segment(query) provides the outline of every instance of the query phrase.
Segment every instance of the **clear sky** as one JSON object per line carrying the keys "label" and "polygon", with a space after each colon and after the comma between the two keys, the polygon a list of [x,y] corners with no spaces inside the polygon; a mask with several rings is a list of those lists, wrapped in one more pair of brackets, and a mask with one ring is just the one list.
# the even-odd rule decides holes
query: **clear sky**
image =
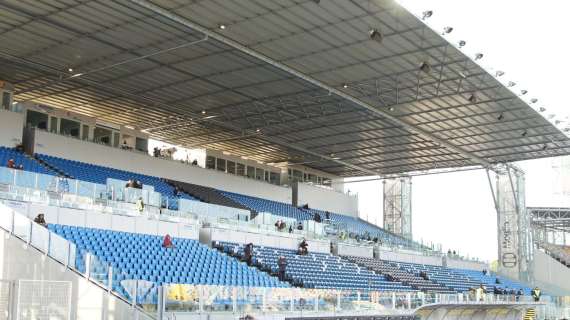
{"label": "clear sky", "polygon": [[[570,55],[570,46],[567,33],[570,28],[570,1],[548,0],[539,1],[527,0],[398,0],[416,14],[431,9],[434,14],[428,23],[437,30],[449,26],[454,27],[449,39],[454,41],[467,40],[466,52],[484,52],[483,66],[490,70],[501,70],[505,72],[504,81],[515,81],[517,90],[526,89],[528,99],[537,98],[539,105],[545,107],[548,113],[555,113],[558,119],[566,120],[570,112],[566,95],[569,91],[567,77],[570,73],[570,64],[566,60]],[[488,260],[495,260],[497,251],[496,216],[485,171],[470,171],[417,177],[413,178],[412,204],[414,237],[442,244],[445,251],[449,248]],[[569,176],[559,177],[552,169],[552,159],[542,159],[520,163],[527,176],[527,206],[570,206],[570,196],[561,191],[562,184],[570,185]],[[347,188],[358,193],[362,218],[382,225],[382,184],[378,181],[348,184]]]}

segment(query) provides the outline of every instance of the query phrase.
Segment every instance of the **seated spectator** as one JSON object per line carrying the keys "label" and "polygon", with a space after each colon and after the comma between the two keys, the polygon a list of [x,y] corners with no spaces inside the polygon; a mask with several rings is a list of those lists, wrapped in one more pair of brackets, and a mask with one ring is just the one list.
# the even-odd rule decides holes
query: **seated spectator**
{"label": "seated spectator", "polygon": [[309,207],[308,203],[304,205],[303,204],[302,209],[307,209],[308,211]]}
{"label": "seated spectator", "polygon": [[160,157],[160,149],[158,147],[154,147],[153,150],[153,156],[156,157]]}
{"label": "seated spectator", "polygon": [[129,179],[126,184],[125,187],[128,188],[133,188],[133,185],[134,183],[132,179]]}
{"label": "seated spectator", "polygon": [[9,159],[7,162],[6,168],[7,166],[7,168],[16,169],[16,165],[14,159]]}
{"label": "seated spectator", "polygon": [[496,278],[495,280],[495,284],[501,284],[501,282],[499,278]]}
{"label": "seated spectator", "polygon": [[298,255],[307,255],[308,253],[308,244],[304,238],[300,244],[299,243],[298,251]]}
{"label": "seated spectator", "polygon": [[194,159],[191,164],[194,166],[197,166],[198,164],[198,163],[197,159]]}
{"label": "seated spectator", "polygon": [[24,170],[24,168],[23,164],[19,164],[17,168],[19,170]]}
{"label": "seated spectator", "polygon": [[174,190],[173,188],[173,194],[175,197],[179,197],[180,195],[180,188],[178,186],[175,186]]}
{"label": "seated spectator", "polygon": [[281,220],[277,220],[275,224],[275,226],[277,230],[278,231],[282,231],[286,226],[285,222]]}
{"label": "seated spectator", "polygon": [[248,266],[252,266],[253,250],[253,244],[251,243],[249,243],[245,246],[244,251],[244,260],[247,264]]}
{"label": "seated spectator", "polygon": [[47,227],[47,221],[46,223],[44,215],[43,213],[39,213],[34,220],[34,222],[44,227]]}
{"label": "seated spectator", "polygon": [[326,220],[330,220],[330,212],[326,211],[325,212],[325,218]]}
{"label": "seated spectator", "polygon": [[280,281],[285,281],[286,270],[287,262],[285,257],[281,255],[278,259],[277,263],[279,268],[278,277]]}
{"label": "seated spectator", "polygon": [[291,225],[290,224],[288,232],[291,234],[292,232],[293,234],[293,229]]}
{"label": "seated spectator", "polygon": [[163,242],[162,247],[165,248],[170,249],[174,249],[175,247],[169,234],[166,234],[163,240]]}
{"label": "seated spectator", "polygon": [[318,223],[320,223],[322,221],[321,218],[320,214],[317,212],[315,212],[313,218],[314,221]]}

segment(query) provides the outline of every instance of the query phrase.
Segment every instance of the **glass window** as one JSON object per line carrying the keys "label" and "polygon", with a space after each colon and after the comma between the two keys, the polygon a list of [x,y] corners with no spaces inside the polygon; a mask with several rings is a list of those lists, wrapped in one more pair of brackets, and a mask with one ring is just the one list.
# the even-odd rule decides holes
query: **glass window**
{"label": "glass window", "polygon": [[226,161],[225,159],[217,158],[216,164],[217,163],[216,167],[218,171],[222,171],[225,172],[226,166]]}
{"label": "glass window", "polygon": [[227,160],[227,173],[234,174],[236,173],[236,166],[235,162]]}
{"label": "glass window", "polygon": [[87,125],[83,125],[82,128],[82,140],[88,140],[89,138],[89,126]]}
{"label": "glass window", "polygon": [[80,134],[80,126],[81,126],[79,122],[63,118],[61,118],[60,125],[60,134],[77,138],[79,138]]}
{"label": "glass window", "polygon": [[39,128],[37,129],[47,130],[48,119],[48,115],[46,114],[30,110],[27,110],[26,117],[26,122],[27,126],[32,127]]}
{"label": "glass window", "polygon": [[119,147],[120,141],[120,133],[118,132],[114,132],[113,130],[113,146],[115,147]]}
{"label": "glass window", "polygon": [[265,171],[264,180],[264,181],[268,181],[268,183],[270,179],[269,178],[269,173],[270,173],[269,171]]}
{"label": "glass window", "polygon": [[146,152],[148,149],[148,140],[143,138],[136,137],[135,142],[135,149],[139,151]]}
{"label": "glass window", "polygon": [[50,117],[50,132],[55,133],[59,132],[58,131],[58,118],[56,117]]}
{"label": "glass window", "polygon": [[256,179],[259,180],[263,180],[264,178],[264,170],[259,168],[256,168]]}
{"label": "glass window", "polygon": [[269,182],[273,184],[278,185],[280,184],[280,173],[270,172],[270,177]]}
{"label": "glass window", "polygon": [[4,91],[3,93],[2,100],[2,108],[7,110],[11,109],[10,108],[11,92]]}
{"label": "glass window", "polygon": [[247,166],[247,177],[250,178],[255,179],[255,167]]}
{"label": "glass window", "polygon": [[236,170],[237,175],[241,176],[245,176],[246,175],[245,170],[245,165],[240,163],[237,163]]}
{"label": "glass window", "polygon": [[297,170],[293,170],[293,179],[291,180],[298,181],[304,181],[302,180],[303,176],[303,173],[301,171]]}
{"label": "glass window", "polygon": [[322,184],[326,186],[331,186],[332,184],[332,180],[328,178],[323,178],[323,180]]}
{"label": "glass window", "polygon": [[216,162],[216,158],[212,156],[207,156],[206,161],[206,168],[209,169],[215,169]]}
{"label": "glass window", "polygon": [[94,142],[101,143],[107,145],[111,145],[111,137],[112,133],[111,130],[99,127],[95,127],[94,131],[93,140]]}

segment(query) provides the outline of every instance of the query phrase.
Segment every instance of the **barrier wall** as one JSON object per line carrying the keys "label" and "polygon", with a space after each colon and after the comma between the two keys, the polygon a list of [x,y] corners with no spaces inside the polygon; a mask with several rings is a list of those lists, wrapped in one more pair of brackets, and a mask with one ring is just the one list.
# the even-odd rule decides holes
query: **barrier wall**
{"label": "barrier wall", "polygon": [[[284,233],[280,234],[266,234],[243,231],[232,229],[228,229],[216,227],[208,227],[200,229],[200,242],[210,245],[215,241],[239,243],[240,244],[252,243],[256,246],[272,247],[284,249],[289,249],[296,250],[303,237],[295,234]],[[309,246],[309,252],[330,253],[330,241],[326,240],[306,240]]]}
{"label": "barrier wall", "polygon": [[346,194],[331,190],[303,183],[298,183],[298,194],[299,198],[298,205],[309,204],[309,207],[353,216],[358,217],[358,199],[356,195],[350,196]]}
{"label": "barrier wall", "polygon": [[477,270],[489,269],[488,265],[482,262],[471,261],[459,260],[448,258],[447,259],[447,267],[452,268],[464,269]]}
{"label": "barrier wall", "polygon": [[143,217],[134,217],[121,215],[109,214],[71,208],[65,208],[35,203],[12,201],[1,201],[7,206],[33,220],[40,213],[44,213],[46,221],[50,223],[82,227],[102,229],[162,236],[169,234],[174,237],[193,239],[198,240],[198,226],[194,224],[189,224],[156,220]]}
{"label": "barrier wall", "polygon": [[13,147],[17,144],[22,142],[23,129],[24,123],[24,116],[22,113],[18,113],[5,110],[0,110],[0,146]]}
{"label": "barrier wall", "polygon": [[442,265],[442,261],[441,257],[437,256],[427,256],[409,253],[389,251],[387,250],[382,250],[381,247],[378,251],[379,259],[386,260],[401,262],[412,263],[425,264],[430,265],[441,266]]}
{"label": "barrier wall", "polygon": [[342,243],[337,243],[336,248],[337,255],[344,256],[352,256],[370,258],[374,257],[374,246],[359,246],[350,244]]}

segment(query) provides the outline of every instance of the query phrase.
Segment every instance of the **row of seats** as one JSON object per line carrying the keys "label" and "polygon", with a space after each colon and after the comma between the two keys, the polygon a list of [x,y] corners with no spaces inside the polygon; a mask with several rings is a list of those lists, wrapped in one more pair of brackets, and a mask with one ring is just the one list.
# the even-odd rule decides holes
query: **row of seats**
{"label": "row of seats", "polygon": [[289,204],[264,199],[230,192],[222,192],[223,195],[243,205],[251,210],[258,212],[268,212],[277,215],[295,219],[299,221],[308,220],[312,219],[312,215]]}
{"label": "row of seats", "polygon": [[18,151],[13,148],[9,148],[0,146],[0,166],[7,166],[8,161],[12,158],[17,166],[23,165],[25,171],[43,174],[52,175],[56,175],[56,173],[49,169],[43,166],[39,163],[33,159],[27,156],[23,153]]}
{"label": "row of seats", "polygon": [[[310,253],[307,255],[298,255],[295,250],[291,250],[266,247],[254,247],[253,263],[263,269],[271,270],[274,274],[278,272],[278,260],[280,256],[284,256],[287,262],[286,272],[286,276],[294,283],[305,288],[326,289],[357,290],[392,291],[415,291],[412,287],[397,281],[388,280],[385,276],[377,274],[350,261],[340,257],[329,254],[315,253]],[[237,244],[224,242],[221,245],[223,251],[227,253],[237,252],[238,255],[243,255],[244,247]]]}
{"label": "row of seats", "polygon": [[[163,197],[172,200],[180,199],[197,200],[190,195],[183,193],[175,194],[175,188],[160,178],[107,167],[100,166],[41,154],[36,154],[38,158],[57,169],[76,179],[99,184],[106,184],[108,178],[119,180],[127,181],[132,179],[140,181],[144,185],[148,185],[153,186],[155,191],[161,193]],[[168,201],[173,204],[177,201]],[[176,209],[171,206],[170,209]]]}
{"label": "row of seats", "polygon": [[527,287],[522,284],[509,279],[504,277],[502,277],[490,272],[484,273],[481,271],[465,269],[450,269],[455,272],[463,274],[488,288],[496,287],[505,290],[510,291],[512,290],[517,291],[521,289],[525,295],[530,295],[531,289]]}
{"label": "row of seats", "polygon": [[416,289],[426,292],[447,293],[455,293],[456,291],[443,285],[424,278],[417,274],[411,273],[400,268],[396,262],[387,261],[369,258],[359,257],[348,257],[346,258],[360,265],[376,272],[382,274],[409,285]]}
{"label": "row of seats", "polygon": [[[171,283],[251,287],[289,287],[287,283],[278,281],[278,279],[207,247],[194,240],[181,238],[172,238],[175,248],[169,249],[162,247],[163,238],[158,236],[70,226],[54,224],[50,224],[47,228],[74,243],[77,247],[76,262],[76,267],[80,272],[85,272],[85,255],[88,251],[101,263],[93,264],[92,274],[105,274],[107,265],[113,267],[113,281],[112,290],[127,297],[127,290],[119,282],[130,279],[145,280],[159,285]],[[108,280],[103,276],[100,280],[106,284]]]}

